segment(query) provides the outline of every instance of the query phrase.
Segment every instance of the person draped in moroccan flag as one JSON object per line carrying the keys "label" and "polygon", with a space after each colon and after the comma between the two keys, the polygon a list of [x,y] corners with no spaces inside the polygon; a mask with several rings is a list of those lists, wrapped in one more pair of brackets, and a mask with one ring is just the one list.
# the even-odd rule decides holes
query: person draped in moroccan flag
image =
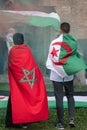
{"label": "person draped in moroccan flag", "polygon": [[69,118],[69,124],[71,127],[75,127],[74,120],[74,112],[75,102],[73,96],[74,92],[73,81],[75,72],[76,73],[84,69],[87,69],[87,67],[84,61],[82,56],[77,52],[77,41],[69,34],[70,30],[70,24],[66,22],[65,22],[60,25],[60,35],[55,39],[51,42],[50,46],[47,60],[46,65],[47,68],[51,70],[50,76],[50,80],[52,80],[54,88],[54,92],[56,101],[57,113],[58,119],[59,119],[57,124],[55,128],[64,129],[64,117],[63,100],[63,86],[65,89],[65,94],[67,98],[68,104]]}
{"label": "person draped in moroccan flag", "polygon": [[43,77],[41,72],[35,60],[29,47],[25,44],[24,43],[24,39],[23,34],[19,33],[15,33],[13,36],[13,40],[15,45],[12,47],[9,53],[8,60],[8,72],[10,88],[10,96],[8,102],[6,118],[6,127],[20,127],[19,124],[22,124],[23,127],[26,127],[24,126],[27,122],[28,123],[36,122],[46,120],[48,119],[48,105],[47,98],[46,89]]}

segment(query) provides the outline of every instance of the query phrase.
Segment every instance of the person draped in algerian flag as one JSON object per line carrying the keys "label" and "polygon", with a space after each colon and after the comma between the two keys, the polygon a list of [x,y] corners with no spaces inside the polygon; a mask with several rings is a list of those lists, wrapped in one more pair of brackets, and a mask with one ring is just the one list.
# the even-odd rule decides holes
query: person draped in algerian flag
{"label": "person draped in algerian flag", "polygon": [[13,40],[15,45],[12,47],[9,53],[8,60],[8,72],[10,88],[10,96],[8,102],[7,112],[6,117],[6,127],[20,127],[19,124],[22,124],[23,128],[26,123],[36,122],[49,119],[48,118],[48,106],[46,90],[44,80],[41,72],[35,60],[29,47],[25,44],[24,43],[24,39],[23,34],[19,33],[15,33],[13,36]]}
{"label": "person draped in algerian flag", "polygon": [[74,90],[73,85],[74,74],[78,72],[83,69],[86,69],[87,67],[82,57],[77,51],[77,41],[69,34],[70,30],[70,24],[66,22],[65,22],[60,25],[60,35],[55,39],[51,42],[49,50],[48,57],[46,63],[46,67],[51,70],[50,76],[50,80],[52,80],[54,88],[54,92],[56,101],[57,113],[58,119],[59,119],[57,124],[56,127],[60,129],[64,129],[64,118],[63,101],[63,86],[65,89],[65,94],[67,98],[68,102],[68,107],[69,115],[70,121],[69,119],[69,124],[71,127],[75,127],[74,120],[74,107],[75,105],[73,95]]}
{"label": "person draped in algerian flag", "polygon": [[84,61],[82,56],[77,52],[77,41],[69,34],[63,33],[65,34],[61,34],[59,37],[52,41],[50,46],[48,58],[46,64],[47,68],[52,70],[54,71],[63,78],[64,77],[74,74],[82,70],[87,69],[87,66]]}

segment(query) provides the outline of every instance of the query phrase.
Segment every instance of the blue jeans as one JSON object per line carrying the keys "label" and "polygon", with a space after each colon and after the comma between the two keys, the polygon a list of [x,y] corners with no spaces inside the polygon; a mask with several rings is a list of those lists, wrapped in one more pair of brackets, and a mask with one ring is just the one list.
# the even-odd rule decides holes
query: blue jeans
{"label": "blue jeans", "polygon": [[64,125],[64,115],[63,100],[64,92],[63,91],[63,87],[65,90],[65,94],[67,98],[68,104],[68,108],[69,116],[70,118],[74,118],[74,112],[75,104],[73,95],[74,93],[73,80],[72,81],[64,82],[57,82],[53,81],[54,91],[56,102],[57,114],[59,122],[60,123],[63,125]]}

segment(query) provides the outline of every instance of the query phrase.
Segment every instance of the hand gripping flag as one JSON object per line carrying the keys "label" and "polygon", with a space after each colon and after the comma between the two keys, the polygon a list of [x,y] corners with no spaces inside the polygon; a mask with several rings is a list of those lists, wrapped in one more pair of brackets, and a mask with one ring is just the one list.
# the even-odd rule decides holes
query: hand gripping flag
{"label": "hand gripping flag", "polygon": [[41,72],[35,61],[30,49],[27,45],[23,44],[21,45],[14,45],[10,51],[9,53],[8,62],[8,71],[10,87],[10,92],[12,108],[12,120],[14,124],[16,124],[34,122],[45,120],[49,119],[48,118],[48,105],[46,91],[44,80]]}
{"label": "hand gripping flag", "polygon": [[75,39],[69,34],[61,34],[59,37],[52,41],[50,47],[48,56],[47,60],[46,65],[47,68],[54,71],[60,76],[63,78],[67,76],[72,75],[84,69],[87,69],[87,66],[84,61],[82,56],[77,52],[77,43]]}

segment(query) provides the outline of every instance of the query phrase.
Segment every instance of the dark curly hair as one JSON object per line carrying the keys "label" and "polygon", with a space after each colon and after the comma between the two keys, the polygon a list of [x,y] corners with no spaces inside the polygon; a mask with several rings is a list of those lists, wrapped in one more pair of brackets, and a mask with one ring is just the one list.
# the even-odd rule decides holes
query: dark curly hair
{"label": "dark curly hair", "polygon": [[69,33],[70,31],[70,24],[66,22],[62,22],[64,23],[61,23],[60,28],[64,33]]}
{"label": "dark curly hair", "polygon": [[14,44],[16,44],[20,45],[24,43],[24,37],[22,33],[15,33],[13,36],[13,40]]}

